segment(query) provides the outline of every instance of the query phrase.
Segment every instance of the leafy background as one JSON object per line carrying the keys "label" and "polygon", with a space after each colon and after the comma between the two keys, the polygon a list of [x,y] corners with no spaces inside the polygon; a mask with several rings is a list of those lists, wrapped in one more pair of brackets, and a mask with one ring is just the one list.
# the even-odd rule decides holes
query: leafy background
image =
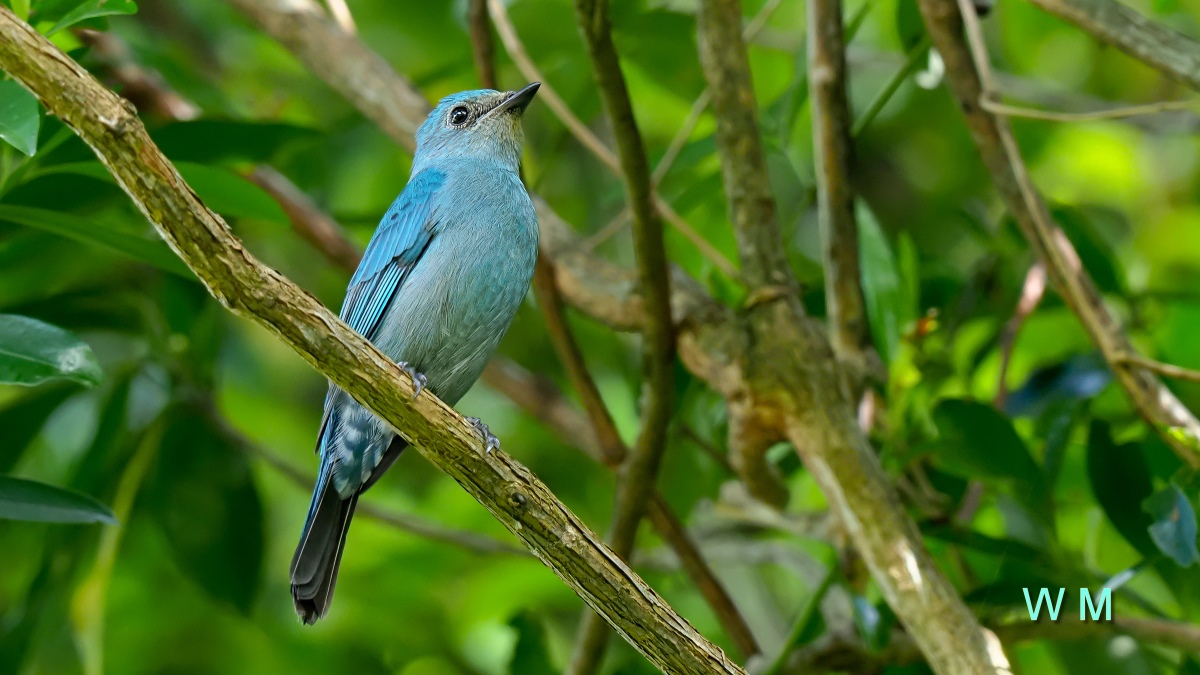
{"label": "leafy background", "polygon": [[[149,228],[84,145],[12,81],[0,85],[0,256],[0,381],[0,484],[0,535],[0,673],[301,672],[534,674],[561,671],[582,603],[529,556],[464,549],[468,534],[511,540],[483,509],[417,455],[407,456],[366,499],[378,508],[442,525],[459,545],[362,517],[353,529],[332,615],[315,629],[300,627],[290,606],[286,570],[305,511],[325,382],[265,332],[222,311]],[[929,69],[919,16],[905,0],[847,4],[865,17],[850,47],[852,109],[859,112],[857,172],[866,292],[875,342],[889,369],[873,437],[938,562],[985,621],[1024,620],[1023,588],[1068,587],[1064,612],[1071,615],[1079,587],[1114,586],[1114,613],[1200,622],[1194,480],[1132,410],[1070,312],[1051,291],[1025,322],[1013,350],[1001,403],[1002,339],[1033,259],[994,195],[952,99]],[[362,244],[406,179],[411,158],[223,2],[2,0],[103,79],[112,80],[114,63],[86,46],[79,28],[110,30],[129,47],[128,59],[155,71],[201,112],[193,121],[145,115],[153,137],[209,206],[223,215],[255,254],[337,308],[347,276],[294,234],[281,207],[243,175],[263,163],[288,176]],[[1200,150],[1197,115],[1181,111],[1114,122],[1015,124],[1025,157],[1088,269],[1145,354],[1186,367],[1200,368]],[[659,485],[699,541],[768,653],[807,642],[844,619],[875,650],[887,645],[893,620],[871,584],[834,579],[813,621],[791,626],[826,580],[837,551],[816,534],[826,509],[821,495],[788,448],[776,449],[792,498],[783,516],[747,502],[722,461],[726,429],[723,402],[679,368],[679,412]],[[1023,2],[1001,1],[985,26],[1009,95],[1041,108],[1075,109],[1185,97],[1181,87]],[[823,313],[805,64],[803,3],[783,2],[750,47],[755,85],[788,252],[814,314]],[[693,1],[640,0],[613,5],[615,35],[651,161],[663,154],[705,84],[696,59]],[[432,98],[476,86],[463,2],[351,2],[362,38]],[[458,407],[479,417],[585,521],[603,531],[611,511],[613,477],[502,396],[480,384]],[[527,114],[526,180],[585,234],[601,230],[623,207],[620,185],[541,104]],[[601,109],[568,0],[514,0],[509,11],[534,60],[576,113],[606,137]],[[1009,651],[1024,673],[1197,673],[1197,661],[1123,636],[1074,641],[1029,641]],[[661,186],[663,196],[727,257],[735,258],[707,113]],[[637,340],[573,314],[586,359],[627,441],[636,433],[640,374]],[[651,531],[643,531],[635,561],[639,571],[705,634],[730,647],[714,617]],[[523,306],[499,355],[569,390],[534,303]],[[737,289],[679,233],[667,230],[669,256],[728,301]],[[1200,1],[1156,0],[1132,5],[1185,34],[1200,35]],[[628,646],[613,642],[607,673],[652,672]],[[597,249],[627,264],[632,256],[627,231]],[[1186,405],[1200,411],[1200,384],[1170,383]],[[894,79],[899,86],[872,120],[862,115]],[[524,81],[501,52],[501,82],[511,89]]]}

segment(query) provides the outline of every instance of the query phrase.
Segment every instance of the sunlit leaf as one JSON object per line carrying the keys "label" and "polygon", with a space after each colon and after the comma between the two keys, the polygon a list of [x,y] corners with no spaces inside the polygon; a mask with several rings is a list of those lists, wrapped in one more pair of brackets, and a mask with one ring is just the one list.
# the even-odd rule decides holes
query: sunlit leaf
{"label": "sunlit leaf", "polygon": [[0,313],[0,383],[28,385],[35,385],[51,379],[64,378],[80,382],[90,386],[99,383],[103,374],[89,346],[73,334],[60,328],[28,317]]}
{"label": "sunlit leaf", "polygon": [[1198,533],[1195,509],[1181,489],[1177,485],[1171,484],[1146,499],[1142,507],[1155,520],[1149,527],[1149,534],[1155,545],[1165,554],[1182,567],[1188,567],[1200,559],[1200,552],[1197,548],[1197,539]]}
{"label": "sunlit leaf", "polygon": [[61,523],[99,523],[115,524],[116,520],[109,508],[90,497],[82,493],[37,482],[8,476],[0,476],[0,519]]}
{"label": "sunlit leaf", "polygon": [[65,28],[88,19],[114,15],[125,15],[137,13],[137,4],[131,0],[86,0],[64,15],[47,33],[48,37]]}
{"label": "sunlit leaf", "polygon": [[27,156],[33,156],[37,148],[38,135],[42,116],[40,106],[36,98],[16,81],[0,81],[0,138]]}

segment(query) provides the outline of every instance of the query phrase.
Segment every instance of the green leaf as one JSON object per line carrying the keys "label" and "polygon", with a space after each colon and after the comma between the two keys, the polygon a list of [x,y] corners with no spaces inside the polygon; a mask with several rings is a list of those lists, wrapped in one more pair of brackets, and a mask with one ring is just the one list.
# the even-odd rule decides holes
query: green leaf
{"label": "green leaf", "polygon": [[42,429],[48,418],[76,389],[68,385],[57,386],[49,385],[30,390],[28,395],[22,396],[0,410],[0,429],[4,430],[4,440],[0,450],[0,472],[9,472],[21,458],[26,449]]}
{"label": "green leaf", "polygon": [[963,399],[944,399],[935,408],[932,415],[938,430],[938,438],[930,444],[937,465],[952,473],[971,478],[1010,479],[1040,487],[1043,483],[1041,472],[1025,444],[1013,427],[1010,420],[990,406],[980,402]]}
{"label": "green leaf", "polygon": [[116,519],[109,508],[90,497],[82,493],[37,482],[8,476],[0,476],[0,519],[62,523],[100,523],[116,524]]}
{"label": "green leaf", "polygon": [[81,242],[94,245],[144,262],[164,271],[190,279],[194,278],[190,270],[161,240],[148,239],[99,225],[93,220],[73,215],[40,208],[0,204],[0,220],[7,221],[51,232]]}
{"label": "green leaf", "polygon": [[157,468],[146,493],[149,510],[164,532],[176,562],[185,573],[214,598],[229,603],[243,613],[249,613],[260,584],[264,547],[263,508],[245,455],[237,449],[236,442],[216,431],[205,415],[199,412],[180,411],[164,435]]}
{"label": "green leaf", "polygon": [[318,132],[310,128],[280,123],[263,123],[228,120],[205,119],[169,124],[152,132],[152,138],[167,157],[176,162],[186,161],[207,164],[228,161],[262,162],[270,159],[286,144],[303,139],[312,139],[318,136]]}
{"label": "green leaf", "polygon": [[55,326],[30,318],[16,315],[0,314],[0,383],[10,384],[35,385],[54,378],[66,378],[91,386],[99,383],[103,374],[88,345],[71,333]]}
{"label": "green leaf", "polygon": [[1155,545],[1165,554],[1182,567],[1189,567],[1200,559],[1200,552],[1197,548],[1197,520],[1195,510],[1185,494],[1178,486],[1170,484],[1144,501],[1142,508],[1153,517],[1154,521],[1148,528],[1149,534]]}
{"label": "green leaf", "polygon": [[900,1],[896,6],[895,25],[898,38],[905,51],[909,51],[920,42],[925,32],[924,23],[918,10],[917,2]]}
{"label": "green leaf", "polygon": [[553,675],[560,672],[551,662],[546,628],[536,615],[526,609],[509,620],[509,626],[517,631],[518,639],[513,651],[508,673],[524,675]]}
{"label": "green leaf", "polygon": [[889,363],[897,348],[902,328],[901,321],[905,299],[895,257],[885,235],[874,215],[867,206],[860,201],[856,204],[860,250],[860,274],[870,329],[875,346],[884,362]]}
{"label": "green leaf", "polygon": [[1141,505],[1152,493],[1151,475],[1140,446],[1133,443],[1118,445],[1113,441],[1109,424],[1101,421],[1093,421],[1089,430],[1087,453],[1087,470],[1092,489],[1097,501],[1116,530],[1136,549],[1145,556],[1155,555],[1156,548],[1148,532],[1152,519],[1141,509]]}
{"label": "green leaf", "polygon": [[0,138],[8,143],[27,156],[32,156],[36,153],[38,136],[42,116],[40,106],[36,98],[16,81],[0,81]]}
{"label": "green leaf", "polygon": [[113,15],[126,15],[136,13],[137,9],[136,3],[131,0],[86,0],[65,15],[46,33],[48,37],[67,27],[88,19]]}
{"label": "green leaf", "polygon": [[282,208],[262,189],[248,180],[226,169],[179,161],[175,167],[208,207],[225,217],[234,218],[252,218],[271,221],[285,225],[289,222]]}

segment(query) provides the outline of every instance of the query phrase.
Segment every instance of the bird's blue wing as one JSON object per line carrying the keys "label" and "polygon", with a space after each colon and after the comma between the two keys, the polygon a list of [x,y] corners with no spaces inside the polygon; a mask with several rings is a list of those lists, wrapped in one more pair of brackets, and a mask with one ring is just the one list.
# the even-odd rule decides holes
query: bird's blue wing
{"label": "bird's blue wing", "polygon": [[434,196],[445,180],[444,174],[434,169],[426,169],[412,178],[404,190],[388,210],[374,234],[352,279],[340,314],[341,318],[355,330],[368,339],[372,339],[385,309],[432,240],[436,230],[431,207]]}

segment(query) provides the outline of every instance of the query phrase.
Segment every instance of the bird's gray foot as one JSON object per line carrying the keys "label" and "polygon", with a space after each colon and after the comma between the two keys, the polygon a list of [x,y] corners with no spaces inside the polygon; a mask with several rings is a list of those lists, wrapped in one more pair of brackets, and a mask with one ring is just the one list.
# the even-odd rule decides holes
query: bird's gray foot
{"label": "bird's gray foot", "polygon": [[400,368],[409,374],[413,381],[414,390],[412,397],[415,400],[424,389],[427,384],[427,379],[425,375],[416,371],[414,367],[404,361],[400,361],[396,363]]}
{"label": "bird's gray foot", "polygon": [[471,425],[481,436],[485,443],[485,452],[490,453],[494,450],[500,449],[501,445],[500,440],[491,433],[487,425],[479,418],[470,417],[466,419]]}

